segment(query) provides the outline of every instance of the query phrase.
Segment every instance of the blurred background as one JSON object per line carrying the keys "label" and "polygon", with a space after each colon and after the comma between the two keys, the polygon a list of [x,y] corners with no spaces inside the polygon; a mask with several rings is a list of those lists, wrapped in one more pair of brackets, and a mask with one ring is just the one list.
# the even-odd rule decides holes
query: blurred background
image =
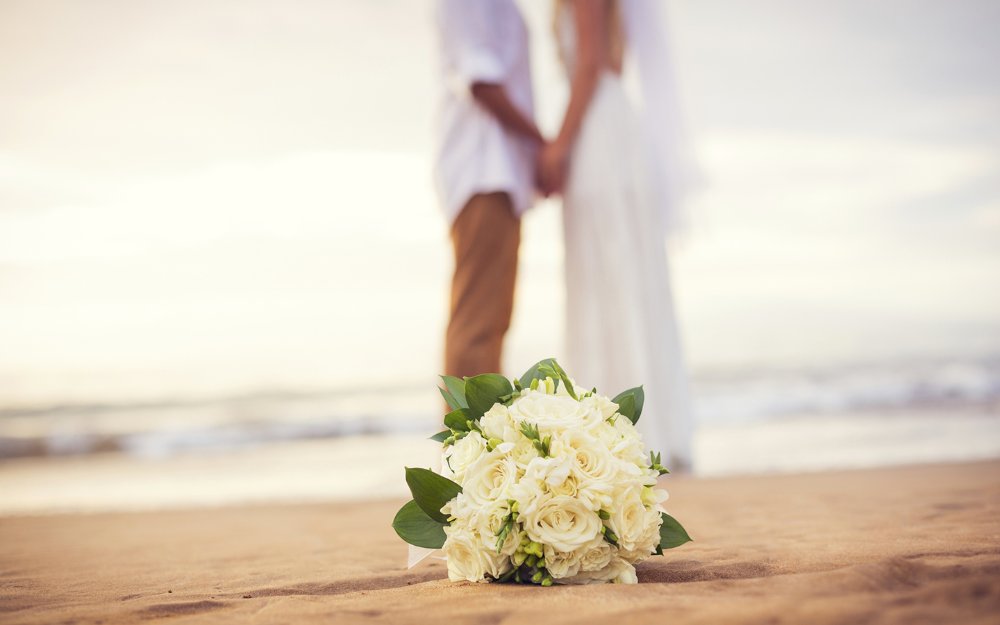
{"label": "blurred background", "polygon": [[[432,464],[441,405],[434,385],[440,367],[452,252],[430,179],[438,73],[430,0],[262,1],[5,0],[0,5],[0,360],[0,513],[392,496],[404,494],[401,464]],[[673,243],[672,271],[696,400],[695,472],[704,476],[1000,457],[1000,112],[1000,5],[992,0],[809,0],[668,0],[681,102],[703,178],[684,237]],[[525,218],[514,326],[508,336],[505,366],[510,375],[562,350],[562,256],[559,206],[547,200]],[[550,3],[521,1],[532,32],[537,104],[544,130],[554,131],[568,95],[551,39]]]}

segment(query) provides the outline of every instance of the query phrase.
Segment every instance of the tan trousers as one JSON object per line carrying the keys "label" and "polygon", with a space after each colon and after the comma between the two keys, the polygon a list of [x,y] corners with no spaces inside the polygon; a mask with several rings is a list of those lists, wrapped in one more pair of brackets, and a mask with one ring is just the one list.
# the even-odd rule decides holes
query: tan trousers
{"label": "tan trousers", "polygon": [[514,215],[510,197],[503,192],[475,195],[470,199],[453,224],[451,234],[455,257],[455,269],[452,284],[449,321],[445,345],[445,372],[460,377],[500,371],[502,342],[511,320],[520,236],[520,219]]}

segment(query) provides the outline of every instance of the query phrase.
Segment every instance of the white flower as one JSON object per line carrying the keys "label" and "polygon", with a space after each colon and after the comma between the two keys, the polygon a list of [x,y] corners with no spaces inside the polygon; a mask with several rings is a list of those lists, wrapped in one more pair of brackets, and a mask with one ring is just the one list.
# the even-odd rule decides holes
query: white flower
{"label": "white flower", "polygon": [[611,452],[617,457],[627,462],[644,468],[649,466],[649,458],[642,439],[641,435],[630,420],[623,416],[617,416],[612,427],[619,433],[619,439],[611,448]]}
{"label": "white flower", "polygon": [[530,439],[518,433],[518,438],[511,450],[502,452],[509,455],[521,471],[524,471],[533,459],[539,457],[539,453]]}
{"label": "white flower", "polygon": [[[546,569],[554,579],[560,579],[575,576],[580,570],[581,549],[567,552],[558,550],[549,545],[544,545],[544,553]],[[600,541],[604,542],[602,536]]]}
{"label": "white flower", "polygon": [[[553,495],[561,495],[573,497],[578,497],[580,494],[580,489],[577,477],[571,473],[566,478],[562,483],[555,485],[548,485],[549,492]],[[584,498],[585,500],[591,498],[592,493],[586,492]]]}
{"label": "white flower", "polygon": [[658,543],[659,511],[644,506],[641,487],[633,487],[618,493],[611,507],[608,525],[617,536],[619,548],[626,552],[635,552],[642,557],[646,557],[655,547]]}
{"label": "white flower", "polygon": [[551,448],[552,455],[568,457],[572,464],[573,472],[579,479],[581,483],[592,482],[613,483],[619,468],[616,459],[600,441],[586,432],[578,430],[568,430],[553,437]]}
{"label": "white flower", "polygon": [[463,493],[460,492],[457,496],[442,506],[441,511],[446,517],[454,517],[459,524],[468,524],[478,509],[476,505]]}
{"label": "white flower", "polygon": [[[559,583],[637,583],[634,564],[648,557],[659,544],[660,515],[667,493],[655,487],[659,473],[652,468],[641,437],[631,421],[618,413],[618,405],[606,397],[594,394],[578,400],[570,397],[565,384],[548,378],[534,389],[522,389],[509,406],[495,404],[479,419],[478,428],[444,450],[442,473],[462,485],[462,492],[441,508],[450,519],[444,548],[451,580],[481,581],[495,579],[510,571],[522,540],[541,544],[547,572]],[[523,434],[526,423],[538,431],[540,443]],[[506,536],[498,548],[497,539],[506,530]],[[516,504],[517,514],[511,517],[511,508]]]}
{"label": "white flower", "polygon": [[521,512],[519,518],[527,535],[534,541],[550,546],[557,550],[569,552],[588,542],[600,533],[601,525],[600,517],[578,499],[565,496],[556,496],[545,500],[533,510]]}
{"label": "white flower", "polygon": [[479,433],[474,431],[465,436],[450,446],[445,448],[442,466],[442,474],[452,479],[462,485],[468,467],[477,461],[481,456],[487,452],[487,442]]}
{"label": "white flower", "polygon": [[526,422],[537,426],[540,432],[550,432],[570,428],[588,428],[596,425],[595,420],[596,413],[589,411],[578,401],[567,395],[552,395],[539,391],[534,391],[527,389],[512,403],[509,410],[512,418],[519,424]]}
{"label": "white flower", "polygon": [[518,468],[512,459],[498,451],[494,450],[483,455],[467,469],[463,485],[463,492],[474,504],[485,505],[500,499],[509,499],[509,491],[516,481],[518,476]]}
{"label": "white flower", "polygon": [[570,459],[571,471],[577,486],[577,496],[589,509],[596,511],[611,504],[612,490],[616,484],[620,461],[616,459],[598,439],[585,432],[577,430],[569,430],[555,435],[551,444],[551,452],[553,456]]}
{"label": "white flower", "polygon": [[563,495],[573,498],[576,494],[575,478],[571,478],[570,474],[571,468],[568,458],[548,458],[536,457],[529,464],[524,474],[512,488],[510,492],[510,497],[517,502],[520,515],[533,515],[537,510],[539,506],[550,499],[555,495]]}
{"label": "white flower", "polygon": [[618,405],[603,395],[598,395],[594,394],[582,399],[580,403],[586,409],[595,413],[593,419],[598,422],[604,422],[618,412]]}
{"label": "white flower", "polygon": [[626,584],[637,584],[638,581],[635,569],[633,565],[620,559],[615,559],[608,566],[609,572],[614,572],[615,576],[611,578],[613,583]]}
{"label": "white flower", "polygon": [[571,458],[567,456],[560,457],[536,457],[526,467],[523,479],[534,479],[542,481],[549,487],[559,486],[567,479],[571,472],[573,467]]}
{"label": "white flower", "polygon": [[623,434],[614,425],[609,422],[605,421],[594,428],[590,430],[590,434],[600,441],[602,445],[609,450],[613,450],[623,439]]}
{"label": "white flower", "polygon": [[605,540],[603,536],[599,536],[589,543],[583,546],[576,551],[580,556],[579,562],[580,566],[580,570],[586,572],[599,571],[603,569],[608,565],[615,554],[614,548]]}
{"label": "white flower", "polygon": [[656,509],[661,512],[664,511],[661,504],[669,499],[669,493],[664,489],[659,489],[646,485],[642,490],[642,501],[648,506]]}
{"label": "white flower", "polygon": [[604,568],[598,571],[588,572],[581,572],[572,577],[558,580],[560,583],[571,584],[588,584],[612,582],[617,583],[634,584],[638,582],[634,567],[631,564],[620,558],[613,558]]}
{"label": "white flower", "polygon": [[[497,543],[498,535],[503,527],[510,510],[507,499],[495,501],[476,510],[473,516],[475,528],[479,535],[484,549],[497,553]],[[516,530],[509,532],[498,553],[508,556],[512,556],[519,546],[521,534],[514,526]]]}
{"label": "white flower", "polygon": [[598,536],[571,552],[559,551],[548,545],[544,546],[546,568],[555,580],[576,576],[581,572],[595,572],[603,570],[615,555],[615,550],[602,536]]}
{"label": "white flower", "polygon": [[484,435],[488,439],[494,438],[505,442],[516,443],[521,436],[518,425],[513,420],[507,407],[500,403],[495,403],[480,419],[479,423]]}
{"label": "white flower", "polygon": [[543,481],[539,479],[535,478],[522,477],[517,483],[513,485],[510,491],[510,498],[517,502],[519,511],[519,515],[532,514],[538,507],[553,496],[548,491]]}
{"label": "white flower", "polygon": [[475,582],[484,581],[487,574],[494,578],[498,578],[512,566],[509,557],[499,555],[482,548],[479,539],[474,531],[460,525],[453,524],[444,528],[447,538],[442,549],[447,560],[447,564],[450,581],[460,581],[465,580]]}

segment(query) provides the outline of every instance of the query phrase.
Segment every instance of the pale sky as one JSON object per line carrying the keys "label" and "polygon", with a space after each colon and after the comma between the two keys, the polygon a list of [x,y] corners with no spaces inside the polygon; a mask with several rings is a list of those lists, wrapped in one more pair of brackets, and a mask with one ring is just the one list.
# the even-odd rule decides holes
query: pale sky
{"label": "pale sky", "polygon": [[[436,73],[431,3],[425,0],[247,1],[6,1],[0,5],[0,206],[0,407],[53,402],[239,392],[260,388],[335,388],[368,383],[429,384],[439,367],[451,252],[430,179]],[[1000,77],[995,70],[1000,4],[986,0],[934,1],[669,1],[681,95],[706,184],[689,209],[694,226],[672,258],[685,342],[695,370],[745,366],[797,366],[901,358],[983,356],[1000,352]],[[516,319],[508,343],[507,365],[512,372],[561,350],[561,250],[558,206],[547,202],[526,218]],[[524,2],[534,37],[535,75],[543,127],[554,129],[566,91],[549,42],[548,1]]]}

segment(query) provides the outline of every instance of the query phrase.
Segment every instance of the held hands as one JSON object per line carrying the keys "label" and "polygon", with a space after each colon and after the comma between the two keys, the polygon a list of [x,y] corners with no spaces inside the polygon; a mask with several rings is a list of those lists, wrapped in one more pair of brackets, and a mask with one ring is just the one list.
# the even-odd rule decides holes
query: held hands
{"label": "held hands", "polygon": [[546,197],[563,192],[568,171],[569,149],[563,142],[557,140],[552,142],[543,143],[537,155],[536,168],[536,183],[540,192]]}

